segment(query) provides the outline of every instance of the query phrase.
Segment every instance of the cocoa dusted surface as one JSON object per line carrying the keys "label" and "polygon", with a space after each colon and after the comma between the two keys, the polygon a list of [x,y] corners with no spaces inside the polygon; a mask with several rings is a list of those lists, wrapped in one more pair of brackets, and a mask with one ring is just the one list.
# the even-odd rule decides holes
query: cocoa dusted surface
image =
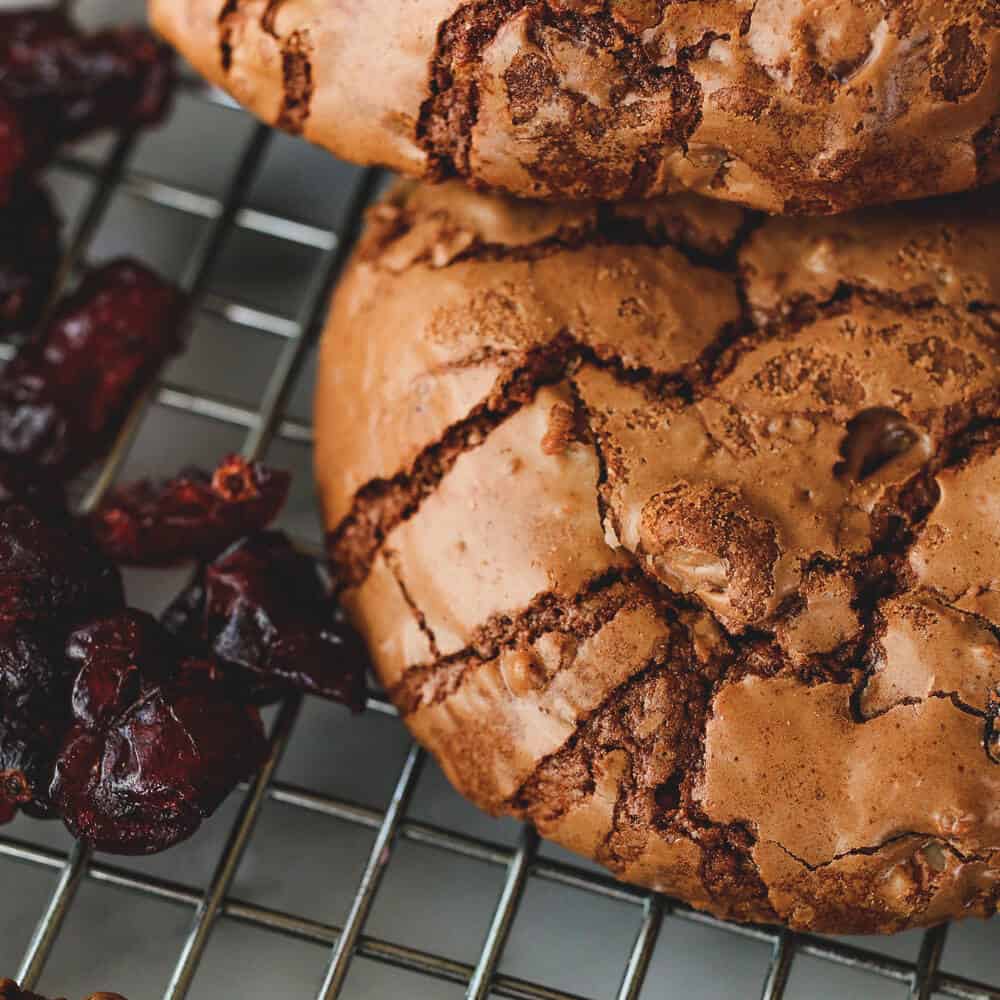
{"label": "cocoa dusted surface", "polygon": [[666,891],[723,916],[828,932],[890,932],[969,914],[992,915],[1000,898],[1000,595],[995,552],[1000,542],[1000,262],[990,249],[1000,236],[1000,200],[995,191],[793,225],[685,194],[642,205],[535,205],[476,194],[457,184],[401,187],[371,211],[367,231],[335,300],[324,343],[316,407],[317,467],[333,568],[345,603],[369,643],[381,678],[415,735],[434,752],[454,784],[484,809],[532,820],[543,835],[605,864],[620,878]]}
{"label": "cocoa dusted surface", "polygon": [[419,0],[393,4],[374,0],[150,0],[153,23],[203,74],[262,117],[357,162],[376,163],[435,180],[457,177],[522,196],[621,199],[691,190],[774,213],[819,214],[957,191],[1000,179],[1000,20],[994,0]]}

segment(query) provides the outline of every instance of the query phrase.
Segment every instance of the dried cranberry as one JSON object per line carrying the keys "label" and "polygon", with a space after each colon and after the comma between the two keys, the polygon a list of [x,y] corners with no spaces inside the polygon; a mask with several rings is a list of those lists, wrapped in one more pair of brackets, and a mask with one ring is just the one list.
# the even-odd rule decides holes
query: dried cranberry
{"label": "dried cranberry", "polygon": [[174,82],[173,55],[168,47],[140,28],[110,29],[85,36],[61,10],[16,10],[0,14],[0,94],[17,109],[27,136],[30,158],[36,165],[48,158],[56,145],[107,127],[124,128],[157,123],[167,111]]}
{"label": "dried cranberry", "polygon": [[119,260],[90,273],[75,292],[60,305],[42,333],[24,345],[0,376],[0,454],[30,460],[69,477],[100,456],[112,441],[132,403],[167,358],[181,348],[177,327],[182,299],[177,290],[137,263]]}
{"label": "dried cranberry", "polygon": [[283,533],[264,531],[241,541],[203,569],[194,582],[165,613],[164,623],[190,647],[210,652],[247,687],[255,701],[265,701],[293,688],[340,702],[358,712],[364,705],[365,652],[360,639],[332,607],[313,559],[297,552]]}
{"label": "dried cranberry", "polygon": [[57,760],[51,795],[72,834],[98,849],[120,854],[147,854],[161,851],[190,836],[243,778],[250,776],[265,758],[266,742],[258,711],[234,700],[212,663],[194,660],[175,661],[163,653],[173,645],[154,620],[140,612],[130,611],[95,624],[72,635],[66,649],[81,669],[73,700],[75,721]]}
{"label": "dried cranberry", "polygon": [[52,779],[56,754],[63,731],[44,723],[36,725],[22,725],[0,717],[0,824],[11,822],[19,810],[36,818],[51,818],[52,808],[49,796],[49,787]]}
{"label": "dried cranberry", "polygon": [[[46,193],[40,187],[26,183],[18,183],[9,204],[0,209],[0,336],[30,331],[38,320],[50,293],[60,259],[59,220]],[[2,113],[0,109],[0,160],[3,158]],[[0,177],[3,173],[3,166],[0,162]]]}
{"label": "dried cranberry", "polygon": [[11,821],[19,809],[42,818],[52,814],[49,795],[55,760],[71,722],[71,695],[75,665],[62,649],[68,627],[84,618],[119,610],[125,604],[118,569],[98,551],[85,525],[71,519],[54,487],[51,496],[36,487],[32,477],[14,463],[0,462],[0,489],[19,498],[0,501],[0,823]]}
{"label": "dried cranberry", "polygon": [[191,558],[205,559],[213,557],[242,536],[266,526],[277,514],[286,498],[290,482],[290,475],[232,455],[223,460],[212,476],[198,469],[185,470],[176,478],[156,484],[148,480],[136,482],[111,493],[92,517],[94,533],[105,552],[117,562],[140,565],[163,565]]}
{"label": "dried cranberry", "polygon": [[[195,573],[190,583],[174,600],[160,616],[160,622],[186,652],[188,656],[201,659],[214,659],[210,641],[205,632],[205,604],[204,567],[200,567]],[[261,676],[230,664],[220,665],[227,681],[240,699],[256,705],[267,705],[279,701],[289,693],[289,687],[281,683],[270,682]]]}
{"label": "dried cranberry", "polygon": [[48,796],[56,756],[70,724],[70,693],[73,681],[72,668],[63,655],[60,627],[48,623],[35,628],[21,627],[0,631],[0,823],[10,822],[19,810],[40,818],[49,818],[52,814]]}
{"label": "dried cranberry", "polygon": [[160,616],[160,624],[179,642],[189,655],[196,657],[202,657],[209,654],[209,646],[205,639],[204,630],[204,609],[205,603],[204,570],[201,566],[195,573],[187,587],[177,596]]}
{"label": "dried cranberry", "polygon": [[124,605],[121,577],[117,569],[95,546],[86,527],[64,516],[47,511],[43,513],[22,502],[0,503],[0,629],[35,622],[50,626],[56,621],[71,624],[92,616],[116,610]]}
{"label": "dried cranberry", "polygon": [[63,721],[69,718],[70,694],[75,673],[73,667],[64,657],[61,630],[48,625],[33,627],[19,627],[0,631],[0,717],[24,725]]}
{"label": "dried cranberry", "polygon": [[143,612],[129,609],[113,617],[101,619],[75,630],[66,641],[66,658],[77,674],[72,696],[72,712],[75,720],[90,726],[104,726],[141,697],[144,688],[170,680],[178,673],[180,656],[174,641],[151,616]]}

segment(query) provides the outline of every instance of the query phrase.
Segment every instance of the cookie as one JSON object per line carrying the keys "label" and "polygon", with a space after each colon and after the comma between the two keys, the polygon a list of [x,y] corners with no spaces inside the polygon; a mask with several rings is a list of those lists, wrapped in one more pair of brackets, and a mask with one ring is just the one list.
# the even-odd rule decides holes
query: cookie
{"label": "cookie", "polygon": [[224,88],[266,121],[308,138],[347,159],[439,180],[455,176],[523,196],[623,200],[688,189],[771,212],[819,214],[967,189],[1000,177],[1000,17],[994,0],[912,0],[888,3],[877,0],[614,0],[414,0],[403,8],[375,0],[347,4],[330,0],[151,0],[153,22],[210,81]]}
{"label": "cookie", "polygon": [[619,878],[663,891],[724,917],[826,932],[891,932],[968,914],[993,914],[1000,896],[1000,500],[1000,265],[990,249],[1000,236],[1000,202],[995,192],[812,221],[762,220],[731,206],[687,195],[601,208],[507,201],[453,184],[403,187],[373,210],[358,252],[336,296],[323,346],[316,410],[316,464],[333,570],[345,605],[367,639],[381,679],[414,735],[434,753],[456,788],[486,810],[532,821],[543,835],[604,864]]}

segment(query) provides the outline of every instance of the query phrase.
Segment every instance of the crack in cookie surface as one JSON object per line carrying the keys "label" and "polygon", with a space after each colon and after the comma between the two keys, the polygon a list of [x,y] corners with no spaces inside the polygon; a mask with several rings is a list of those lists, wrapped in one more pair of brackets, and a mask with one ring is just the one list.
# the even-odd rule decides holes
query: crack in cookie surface
{"label": "crack in cookie surface", "polygon": [[314,91],[313,69],[311,60],[313,47],[307,31],[293,31],[282,43],[282,58],[284,93],[282,106],[276,126],[292,134],[300,134],[311,111],[311,103]]}
{"label": "crack in cookie surface", "polygon": [[367,575],[373,560],[394,528],[416,513],[423,499],[429,496],[461,455],[484,443],[491,432],[535,396],[537,389],[558,379],[561,374],[563,345],[557,341],[536,352],[503,376],[493,392],[465,418],[447,428],[442,438],[423,449],[408,469],[397,472],[390,480],[371,480],[355,494],[348,514],[329,536],[327,542],[338,588],[361,585]]}
{"label": "crack in cookie surface", "polygon": [[225,0],[218,17],[219,41],[218,39],[219,61],[224,73],[228,73],[231,69],[233,57],[233,20],[238,16],[241,0]]}
{"label": "crack in cookie surface", "polygon": [[[457,690],[470,671],[502,656],[504,651],[511,653],[505,668],[510,672],[509,684],[514,687],[542,683],[542,678],[536,675],[541,668],[537,658],[524,650],[543,636],[563,643],[566,649],[578,641],[594,635],[627,605],[636,601],[636,574],[613,569],[591,578],[580,592],[567,599],[551,592],[540,594],[517,614],[498,614],[477,629],[469,646],[445,656],[438,656],[431,662],[410,666],[389,694],[404,717],[421,708],[443,701]],[[556,670],[566,664],[562,656]]]}

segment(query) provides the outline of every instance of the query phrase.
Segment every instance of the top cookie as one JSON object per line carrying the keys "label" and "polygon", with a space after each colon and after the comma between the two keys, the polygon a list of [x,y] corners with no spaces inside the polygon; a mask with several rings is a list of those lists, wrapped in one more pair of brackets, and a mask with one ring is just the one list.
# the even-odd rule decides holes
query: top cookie
{"label": "top cookie", "polygon": [[482,0],[408,0],[404,5],[356,0],[151,0],[153,22],[202,72],[266,120],[352,159],[436,179],[454,176],[524,196],[623,199],[688,189],[776,213],[818,214],[966,189],[1000,177],[1000,7],[995,0]]}

